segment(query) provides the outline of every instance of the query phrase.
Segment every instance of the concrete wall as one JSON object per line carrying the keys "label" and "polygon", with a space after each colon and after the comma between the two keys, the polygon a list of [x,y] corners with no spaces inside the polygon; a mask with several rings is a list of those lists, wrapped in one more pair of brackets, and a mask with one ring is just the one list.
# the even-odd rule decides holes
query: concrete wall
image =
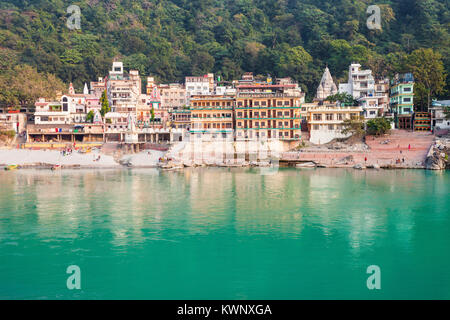
{"label": "concrete wall", "polygon": [[330,130],[322,129],[320,130],[311,130],[310,142],[311,142],[315,144],[325,144],[333,140],[333,139],[342,138],[347,138],[351,136],[351,134],[349,134],[345,135],[341,133],[341,130]]}

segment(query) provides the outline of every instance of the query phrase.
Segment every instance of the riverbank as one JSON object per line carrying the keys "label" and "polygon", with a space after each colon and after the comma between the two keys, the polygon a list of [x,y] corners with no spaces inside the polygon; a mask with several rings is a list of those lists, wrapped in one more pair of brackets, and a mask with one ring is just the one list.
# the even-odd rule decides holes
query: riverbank
{"label": "riverbank", "polygon": [[94,149],[88,154],[76,151],[66,156],[59,150],[0,149],[0,166],[17,165],[20,169],[33,168],[51,168],[55,165],[62,169],[68,169],[81,168],[85,169],[124,168],[159,168],[171,170],[187,167],[253,167],[288,166],[302,168],[317,167],[326,168],[385,169],[427,169],[430,155],[436,154],[436,141],[440,141],[432,134],[425,132],[410,132],[395,130],[389,135],[378,137],[367,137],[365,143],[349,142],[337,142],[322,146],[312,145],[302,145],[290,151],[278,141],[272,142],[237,142],[229,141],[200,143],[185,141],[174,144],[168,151],[154,150],[148,150],[138,153],[124,154],[115,150],[108,150],[104,147]]}
{"label": "riverbank", "polygon": [[78,168],[87,169],[106,169],[128,167],[157,167],[159,160],[164,154],[164,152],[152,150],[135,154],[125,155],[116,160],[113,155],[104,154],[99,150],[94,150],[90,153],[86,154],[80,153],[76,151],[66,155],[59,151],[51,150],[38,150],[16,149],[0,149],[0,167],[5,167],[11,165],[17,165],[20,169],[37,168],[48,169],[57,166],[62,169],[74,169]]}

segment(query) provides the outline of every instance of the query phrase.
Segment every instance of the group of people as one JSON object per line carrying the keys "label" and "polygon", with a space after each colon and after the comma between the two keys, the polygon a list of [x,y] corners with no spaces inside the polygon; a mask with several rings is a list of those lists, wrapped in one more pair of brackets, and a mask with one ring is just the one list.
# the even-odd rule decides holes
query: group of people
{"label": "group of people", "polygon": [[61,152],[62,156],[67,156],[72,154],[73,150],[72,148],[68,147],[69,148],[64,148]]}

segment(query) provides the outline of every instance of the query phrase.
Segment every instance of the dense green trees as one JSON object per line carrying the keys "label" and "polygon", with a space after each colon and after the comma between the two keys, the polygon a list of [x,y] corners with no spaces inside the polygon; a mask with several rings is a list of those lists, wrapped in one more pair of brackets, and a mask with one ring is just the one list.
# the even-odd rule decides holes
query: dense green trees
{"label": "dense green trees", "polygon": [[18,106],[32,106],[39,97],[55,98],[57,93],[58,92],[62,93],[66,88],[62,81],[51,74],[44,73],[40,73],[34,68],[28,65],[17,65],[0,73],[0,106],[15,108]]}
{"label": "dense green trees", "polygon": [[[81,30],[70,30],[66,27],[68,3],[57,0],[24,1],[20,0],[0,0],[0,53],[0,65],[5,54],[14,58],[6,60],[12,65],[30,64],[41,73],[51,73],[67,83],[72,82],[79,91],[84,83],[106,74],[114,57],[123,59],[126,67],[138,69],[143,75],[152,75],[164,82],[181,81],[185,75],[197,75],[211,71],[228,81],[240,76],[244,71],[252,71],[256,74],[279,76],[291,76],[302,84],[310,99],[314,94],[324,68],[327,64],[337,81],[345,81],[350,62],[358,62],[373,69],[378,76],[390,75],[407,65],[406,57],[418,49],[430,48],[442,57],[445,73],[450,74],[449,8],[447,0],[386,0],[382,6],[382,30],[369,30],[366,26],[368,3],[364,0],[323,1],[311,0],[148,0],[144,1],[122,0],[96,1],[80,0],[73,3],[81,7]],[[444,90],[431,90],[425,85],[432,97],[438,95],[445,96],[450,88],[449,81],[446,77]]]}
{"label": "dense green trees", "polygon": [[111,106],[110,108],[109,102],[107,96],[107,94],[106,89],[105,92],[104,90],[100,99],[101,106],[100,113],[102,117],[106,116],[104,115],[111,111]]}
{"label": "dense green trees", "polygon": [[366,130],[369,135],[381,135],[385,134],[389,132],[391,128],[391,122],[389,119],[385,118],[377,118],[367,121],[366,127],[367,125],[367,130]]}
{"label": "dense green trees", "polygon": [[433,51],[432,49],[418,49],[411,53],[407,59],[407,68],[413,72],[416,81],[415,96],[415,101],[416,109],[424,111],[428,109],[431,105],[432,97],[443,92],[445,85],[446,76],[444,71],[444,67],[441,54]]}

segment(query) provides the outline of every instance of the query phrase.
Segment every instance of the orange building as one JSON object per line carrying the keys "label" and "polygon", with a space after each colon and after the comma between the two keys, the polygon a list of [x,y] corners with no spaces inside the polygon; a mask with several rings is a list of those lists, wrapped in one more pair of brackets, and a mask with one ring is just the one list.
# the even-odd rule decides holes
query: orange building
{"label": "orange building", "polygon": [[236,118],[236,139],[241,140],[266,139],[301,140],[301,104],[304,100],[304,95],[296,83],[292,83],[289,79],[278,79],[277,84],[261,83],[242,84],[237,86],[237,92],[235,112]]}
{"label": "orange building", "polygon": [[234,128],[233,121],[234,96],[220,96],[202,95],[200,96],[192,96],[190,109],[191,113],[191,128],[190,132],[198,137],[227,138],[232,137]]}

